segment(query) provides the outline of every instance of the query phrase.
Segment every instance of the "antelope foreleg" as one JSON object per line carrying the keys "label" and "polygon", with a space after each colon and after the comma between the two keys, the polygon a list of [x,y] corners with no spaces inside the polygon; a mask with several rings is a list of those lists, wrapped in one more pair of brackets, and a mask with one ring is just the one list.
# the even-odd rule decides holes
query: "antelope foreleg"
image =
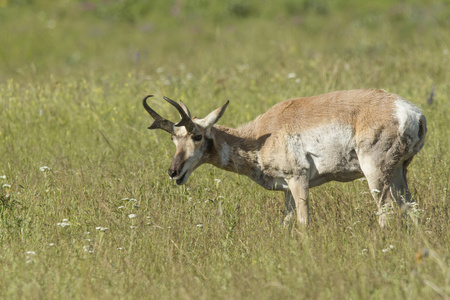
{"label": "antelope foreleg", "polygon": [[295,205],[295,209],[299,223],[302,225],[307,225],[309,221],[309,205],[308,201],[309,191],[309,185],[306,176],[300,176],[291,178],[288,182],[289,189],[294,201]]}

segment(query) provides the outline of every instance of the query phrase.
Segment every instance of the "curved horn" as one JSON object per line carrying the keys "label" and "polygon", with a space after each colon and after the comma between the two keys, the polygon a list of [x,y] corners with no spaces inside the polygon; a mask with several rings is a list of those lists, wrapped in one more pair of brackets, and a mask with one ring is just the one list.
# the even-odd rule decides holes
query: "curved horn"
{"label": "curved horn", "polygon": [[163,98],[177,109],[182,118],[182,120],[176,124],[174,125],[178,127],[185,126],[187,131],[190,132],[192,132],[195,126],[194,122],[192,120],[183,108],[176,102],[164,96]]}
{"label": "curved horn", "polygon": [[188,117],[192,119],[191,113],[190,112],[186,105],[181,101],[183,100],[179,100],[180,104],[180,106],[181,106],[188,116]]}
{"label": "curved horn", "polygon": [[143,105],[147,112],[151,115],[154,120],[154,122],[147,128],[150,129],[161,129],[172,134],[173,133],[173,129],[174,123],[162,117],[152,109],[151,109],[147,103],[147,99],[151,97],[153,97],[153,95],[149,95],[143,98]]}

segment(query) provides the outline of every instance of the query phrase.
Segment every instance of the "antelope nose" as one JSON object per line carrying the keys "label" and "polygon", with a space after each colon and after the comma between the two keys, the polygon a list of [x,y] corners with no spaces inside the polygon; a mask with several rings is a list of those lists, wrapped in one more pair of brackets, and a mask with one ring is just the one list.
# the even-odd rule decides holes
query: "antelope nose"
{"label": "antelope nose", "polygon": [[169,168],[168,173],[171,178],[173,178],[177,177],[179,173],[178,170],[172,169],[170,169]]}

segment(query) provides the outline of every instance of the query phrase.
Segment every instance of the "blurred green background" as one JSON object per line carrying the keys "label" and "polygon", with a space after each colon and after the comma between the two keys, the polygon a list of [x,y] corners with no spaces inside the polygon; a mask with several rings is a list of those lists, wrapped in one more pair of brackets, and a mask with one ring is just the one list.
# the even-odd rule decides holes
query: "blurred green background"
{"label": "blurred green background", "polygon": [[[205,65],[213,69],[228,68],[242,64],[268,72],[276,73],[282,70],[296,71],[303,76],[308,70],[307,62],[320,64],[329,60],[324,57],[330,57],[338,61],[371,60],[375,70],[380,64],[392,66],[391,70],[417,72],[428,81],[439,81],[448,69],[448,33],[450,14],[448,2],[428,0],[424,1],[366,1],[286,0],[272,1],[240,0],[208,1],[204,0],[154,1],[102,1],[46,1],[2,0],[0,38],[0,80],[4,81],[11,77],[29,80],[42,80],[53,74],[56,78],[124,73],[138,71],[149,75],[162,66],[176,76],[179,64],[184,64],[188,72],[206,73]],[[399,56],[411,58],[406,69],[400,69],[393,59]],[[440,49],[431,56],[431,49]]]}

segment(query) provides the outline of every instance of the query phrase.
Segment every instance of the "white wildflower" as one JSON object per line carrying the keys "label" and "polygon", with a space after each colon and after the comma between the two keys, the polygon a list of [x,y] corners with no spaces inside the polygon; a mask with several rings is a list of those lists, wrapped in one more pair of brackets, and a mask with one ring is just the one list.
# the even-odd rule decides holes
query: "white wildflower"
{"label": "white wildflower", "polygon": [[121,201],[128,201],[137,203],[137,199],[131,198],[122,198]]}
{"label": "white wildflower", "polygon": [[196,227],[198,228],[202,228],[205,226],[202,224],[197,224]]}
{"label": "white wildflower", "polygon": [[96,231],[97,230],[104,232],[109,229],[105,227],[96,227]]}
{"label": "white wildflower", "polygon": [[136,217],[136,215],[134,214],[130,214],[127,216],[131,219]]}
{"label": "white wildflower", "polygon": [[419,204],[415,202],[411,202],[404,205],[406,209],[404,210],[406,210],[413,214],[414,216],[419,217],[424,213],[424,211],[423,209],[419,209]]}
{"label": "white wildflower", "polygon": [[70,223],[68,222],[60,222],[62,223],[57,223],[56,225],[64,228],[65,227],[70,226]]}
{"label": "white wildflower", "polygon": [[394,249],[394,246],[392,245],[388,245],[390,246],[384,249],[382,249],[382,252],[385,253],[390,251]]}
{"label": "white wildflower", "polygon": [[221,183],[222,181],[219,179],[215,179],[213,180],[217,183]]}
{"label": "white wildflower", "polygon": [[92,246],[88,245],[87,246],[83,246],[84,253],[85,252],[87,252],[92,254],[93,252],[94,254],[94,250]]}
{"label": "white wildflower", "polygon": [[292,79],[296,78],[296,73],[292,72],[293,73],[289,73],[287,76],[288,79]]}
{"label": "white wildflower", "polygon": [[2,188],[11,188],[11,185],[9,184],[4,184],[3,183]]}
{"label": "white wildflower", "polygon": [[118,209],[124,209],[126,207],[124,206],[119,206]]}
{"label": "white wildflower", "polygon": [[26,251],[25,254],[27,260],[26,262],[27,264],[33,262],[32,257],[36,256],[36,252],[34,251]]}
{"label": "white wildflower", "polygon": [[6,175],[2,175],[1,177],[0,175],[0,179],[7,179]]}
{"label": "white wildflower", "polygon": [[43,166],[38,169],[42,172],[48,171],[51,169],[47,166]]}

